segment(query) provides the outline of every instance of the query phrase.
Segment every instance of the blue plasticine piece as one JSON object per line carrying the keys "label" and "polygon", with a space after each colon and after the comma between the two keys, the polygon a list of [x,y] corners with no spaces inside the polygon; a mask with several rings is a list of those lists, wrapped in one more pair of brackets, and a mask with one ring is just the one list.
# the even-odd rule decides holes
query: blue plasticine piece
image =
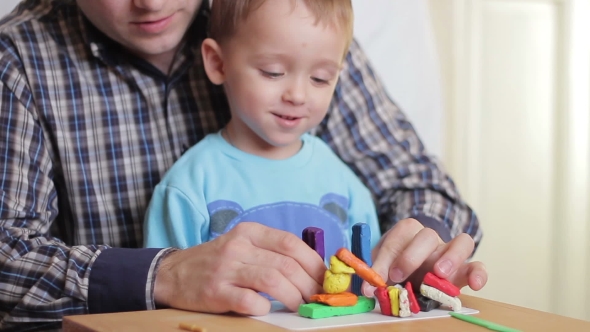
{"label": "blue plasticine piece", "polygon": [[[371,234],[370,227],[365,223],[356,223],[352,228],[352,253],[364,262],[369,266],[372,266],[371,253],[371,245],[370,247]],[[352,292],[358,296],[361,296],[361,286],[363,281],[360,277],[355,274],[352,278]]]}
{"label": "blue plasticine piece", "polygon": [[303,230],[302,235],[302,240],[306,243],[319,254],[323,261],[325,258],[324,231],[320,228],[316,227],[308,227]]}

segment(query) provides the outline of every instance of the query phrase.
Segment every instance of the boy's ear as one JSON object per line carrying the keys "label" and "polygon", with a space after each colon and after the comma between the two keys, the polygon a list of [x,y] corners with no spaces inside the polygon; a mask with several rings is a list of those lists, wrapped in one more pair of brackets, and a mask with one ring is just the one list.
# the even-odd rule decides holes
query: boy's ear
{"label": "boy's ear", "polygon": [[201,51],[205,70],[208,77],[212,83],[218,85],[223,84],[225,80],[224,65],[220,46],[216,41],[210,38],[206,38],[203,42],[201,46]]}

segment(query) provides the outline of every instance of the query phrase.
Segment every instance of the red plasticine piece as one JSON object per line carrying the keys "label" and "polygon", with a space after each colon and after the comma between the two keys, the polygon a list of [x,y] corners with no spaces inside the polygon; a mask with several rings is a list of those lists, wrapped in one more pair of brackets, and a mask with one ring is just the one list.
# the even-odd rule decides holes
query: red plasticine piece
{"label": "red plasticine piece", "polygon": [[430,272],[425,275],[423,283],[427,285],[435,288],[452,297],[456,297],[456,296],[460,295],[460,290],[454,285],[445,279],[440,278],[436,276]]}
{"label": "red plasticine piece", "polygon": [[383,315],[392,316],[391,302],[389,296],[388,291],[386,287],[379,287],[375,289],[374,294],[375,296],[378,300],[380,307],[381,312]]}
{"label": "red plasticine piece", "polygon": [[410,311],[415,314],[419,313],[420,312],[420,308],[416,298],[414,294],[412,286],[410,282],[408,280],[405,287],[408,293],[408,297],[410,304]]}

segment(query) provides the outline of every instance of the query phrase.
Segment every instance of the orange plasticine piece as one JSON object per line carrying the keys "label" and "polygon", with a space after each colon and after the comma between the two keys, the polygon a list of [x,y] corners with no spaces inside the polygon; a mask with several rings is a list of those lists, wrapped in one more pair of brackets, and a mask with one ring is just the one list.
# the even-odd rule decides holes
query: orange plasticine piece
{"label": "orange plasticine piece", "polygon": [[341,261],[345,263],[349,266],[354,269],[357,275],[370,284],[375,287],[387,287],[387,285],[381,276],[346,248],[340,248],[336,253],[336,255]]}
{"label": "orange plasticine piece", "polygon": [[357,304],[358,298],[356,295],[350,292],[341,292],[343,293],[331,294],[316,294],[311,296],[311,301],[326,304],[330,306],[338,307],[347,306],[353,306]]}

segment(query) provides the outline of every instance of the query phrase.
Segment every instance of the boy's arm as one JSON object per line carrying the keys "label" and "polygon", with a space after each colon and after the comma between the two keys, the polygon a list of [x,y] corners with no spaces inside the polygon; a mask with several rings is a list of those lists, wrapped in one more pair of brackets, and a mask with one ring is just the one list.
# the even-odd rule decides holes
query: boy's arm
{"label": "boy's arm", "polygon": [[342,160],[347,163],[365,184],[377,199],[377,209],[383,233],[400,220],[407,218],[416,218],[425,226],[435,229],[443,240],[447,241],[463,232],[469,233],[478,244],[482,235],[477,217],[470,207],[462,200],[457,189],[438,161],[427,153],[412,126],[401,111],[390,99],[372,69],[365,55],[357,43],[353,41],[337,85],[329,114],[318,128],[316,134],[329,144]]}
{"label": "boy's arm", "polygon": [[139,310],[149,308],[153,301],[151,278],[159,257],[165,251],[150,249],[132,249],[112,248],[99,244],[69,246],[50,234],[51,225],[64,211],[59,211],[56,185],[59,178],[55,172],[49,146],[43,131],[32,94],[15,56],[8,42],[0,41],[0,108],[0,323],[0,329],[44,327],[60,326],[62,316],[120,310]]}
{"label": "boy's arm", "polygon": [[[177,188],[163,184],[157,185],[153,194],[146,214],[144,226],[144,246],[150,248],[160,248],[171,247],[183,249],[200,244],[208,240],[208,218],[205,219],[203,207],[199,208],[187,195]],[[194,184],[195,188],[199,185]],[[173,167],[170,171],[174,171]]]}

